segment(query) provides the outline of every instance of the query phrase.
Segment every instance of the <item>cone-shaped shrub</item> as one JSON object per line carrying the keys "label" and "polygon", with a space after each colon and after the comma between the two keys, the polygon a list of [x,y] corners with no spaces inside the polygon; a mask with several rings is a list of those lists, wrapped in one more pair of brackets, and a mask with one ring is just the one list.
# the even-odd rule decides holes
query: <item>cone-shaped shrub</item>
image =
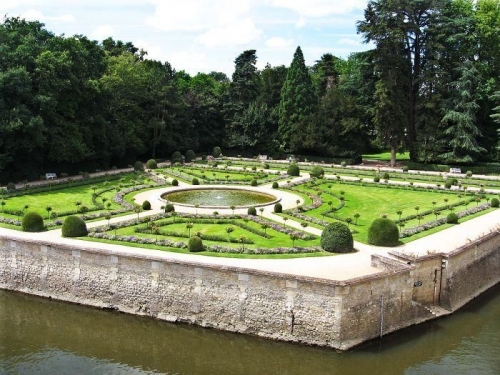
{"label": "cone-shaped shrub", "polygon": [[65,218],[62,227],[62,237],[81,237],[87,235],[87,229],[86,224],[82,218],[78,216],[69,216]]}
{"label": "cone-shaped shrub", "polygon": [[321,236],[321,246],[324,250],[328,252],[341,253],[347,253],[353,251],[353,237],[351,232],[348,227],[344,224],[340,222],[335,222],[327,225],[324,229]]}
{"label": "cone-shaped shrub", "polygon": [[368,243],[377,246],[382,246],[391,247],[399,245],[399,233],[397,225],[391,220],[387,218],[378,218],[373,221],[369,228],[368,233]]}

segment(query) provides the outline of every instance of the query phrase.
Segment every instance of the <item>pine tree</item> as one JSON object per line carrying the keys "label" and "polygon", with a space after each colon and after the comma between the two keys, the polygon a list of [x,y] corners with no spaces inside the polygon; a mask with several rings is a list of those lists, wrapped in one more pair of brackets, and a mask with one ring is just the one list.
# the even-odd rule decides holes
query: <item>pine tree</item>
{"label": "pine tree", "polygon": [[286,80],[282,88],[279,111],[279,126],[278,131],[282,150],[292,151],[296,151],[298,144],[300,128],[304,123],[305,118],[312,113],[317,102],[311,78],[307,69],[301,48],[297,47],[289,71],[288,69]]}

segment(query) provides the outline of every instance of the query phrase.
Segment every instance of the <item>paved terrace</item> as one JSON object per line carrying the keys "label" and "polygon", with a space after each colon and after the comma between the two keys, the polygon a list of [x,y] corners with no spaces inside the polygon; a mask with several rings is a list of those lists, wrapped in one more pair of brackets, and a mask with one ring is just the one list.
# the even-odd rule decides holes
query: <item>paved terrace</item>
{"label": "paved terrace", "polygon": [[[395,250],[412,255],[425,255],[431,252],[449,252],[492,231],[500,231],[500,209],[442,231],[394,248],[377,247],[355,242],[355,253],[324,257],[318,257],[287,259],[246,259],[215,257],[193,254],[183,254],[157,250],[149,250],[118,245],[63,238],[59,229],[40,233],[27,233],[8,229],[0,228],[0,235],[14,238],[45,241],[56,244],[67,244],[79,246],[83,249],[106,249],[113,252],[138,256],[154,256],[170,261],[234,267],[333,280],[341,281],[378,273],[383,270],[371,266],[371,255],[376,254],[389,256],[387,252]],[[158,199],[162,193],[176,188],[165,187],[137,194],[135,199],[138,204],[147,199],[152,203],[152,210],[140,214],[144,216],[162,212],[161,206],[165,204]],[[243,188],[268,192],[279,197],[284,209],[296,207],[298,198],[302,202],[301,198],[291,193],[271,188],[271,183],[257,188],[244,187]],[[209,208],[176,206],[176,212],[182,212],[204,214],[212,214],[215,209],[222,215],[232,213],[232,209]],[[262,216],[280,223],[284,222],[281,217],[273,213],[273,205],[265,207]],[[136,218],[138,214],[134,214],[113,218],[110,223]],[[303,230],[299,222],[290,219],[285,223],[288,226]],[[305,230],[311,233],[321,235],[321,230],[308,226]],[[87,223],[89,227],[108,224],[104,221]],[[306,180],[309,176],[304,173],[301,177],[297,177],[293,181]],[[246,214],[247,208],[234,210],[236,214]],[[180,187],[193,186],[180,182]],[[201,189],[207,186],[196,186]],[[401,183],[396,181],[388,183]],[[225,187],[230,185],[219,185]]]}

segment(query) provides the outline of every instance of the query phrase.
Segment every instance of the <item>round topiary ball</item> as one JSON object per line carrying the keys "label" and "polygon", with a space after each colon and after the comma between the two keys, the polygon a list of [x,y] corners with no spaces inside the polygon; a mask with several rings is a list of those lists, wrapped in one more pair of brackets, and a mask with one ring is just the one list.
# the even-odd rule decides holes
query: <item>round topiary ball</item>
{"label": "round topiary ball", "polygon": [[377,246],[384,246],[391,247],[399,245],[399,233],[397,225],[391,220],[387,218],[378,218],[373,221],[368,230],[368,243]]}
{"label": "round topiary ball", "polygon": [[258,184],[256,179],[252,179],[251,182],[251,186],[257,186],[257,184]]}
{"label": "round topiary ball", "polygon": [[172,186],[178,186],[179,184],[178,180],[177,179],[173,179],[172,182]]}
{"label": "round topiary ball", "polygon": [[170,212],[174,212],[175,210],[175,209],[174,205],[169,203],[170,204],[166,204],[164,208],[164,212],[168,213]]}
{"label": "round topiary ball", "polygon": [[404,173],[408,172],[409,168],[408,166],[404,166],[403,165],[402,170]]}
{"label": "round topiary ball", "polygon": [[310,172],[310,176],[313,177],[317,178],[321,178],[323,177],[325,173],[323,168],[319,166],[314,166]]}
{"label": "round topiary ball", "polygon": [[157,164],[156,160],[152,159],[149,159],[146,163],[146,167],[149,169],[157,169]]}
{"label": "round topiary ball", "polygon": [[187,150],[185,154],[185,161],[189,163],[190,162],[194,161],[196,157],[195,152],[192,150]]}
{"label": "round topiary ball", "polygon": [[499,207],[499,204],[500,202],[498,198],[492,198],[490,202],[490,207]]}
{"label": "round topiary ball", "polygon": [[383,179],[385,180],[389,180],[390,178],[389,172],[388,174],[387,172],[383,174]]}
{"label": "round topiary ball", "polygon": [[192,185],[199,185],[199,181],[198,178],[193,178],[192,181]]}
{"label": "round topiary ball", "polygon": [[8,191],[12,191],[16,190],[16,186],[13,182],[9,182],[6,187]]}
{"label": "round topiary ball", "polygon": [[279,186],[278,182],[275,181],[274,183],[273,181],[272,188],[275,189],[279,188]]}
{"label": "round topiary ball", "polygon": [[86,224],[82,218],[78,216],[69,216],[65,218],[62,227],[62,237],[81,237],[87,235],[87,229]]}
{"label": "round topiary ball", "polygon": [[321,235],[321,246],[324,250],[328,252],[341,253],[347,253],[353,251],[353,245],[354,243],[352,234],[348,227],[344,224],[340,222],[335,222],[327,225],[324,229]]}
{"label": "round topiary ball", "polygon": [[146,201],[143,201],[142,205],[142,209],[145,210],[151,210],[151,204],[148,200],[144,200]]}
{"label": "round topiary ball", "polygon": [[249,207],[247,213],[249,214],[247,215],[255,216],[257,215],[257,211],[255,207]]}
{"label": "round topiary ball", "polygon": [[282,207],[281,203],[276,203],[274,206],[274,212],[277,213],[281,213],[282,211]]}
{"label": "round topiary ball", "polygon": [[134,164],[134,171],[142,171],[144,170],[144,166],[142,162],[138,161],[137,160]]}
{"label": "round topiary ball", "polygon": [[213,150],[212,155],[217,158],[218,157],[221,155],[221,148],[217,146],[213,148]]}
{"label": "round topiary ball", "polygon": [[204,250],[203,242],[201,238],[197,236],[193,236],[189,238],[188,243],[188,250],[191,252],[200,252]]}
{"label": "round topiary ball", "polygon": [[288,167],[287,172],[287,174],[290,176],[300,176],[300,169],[298,165],[296,164],[292,164]]}
{"label": "round topiary ball", "polygon": [[445,188],[447,189],[451,189],[452,183],[453,182],[447,181],[444,185]]}
{"label": "round topiary ball", "polygon": [[380,181],[380,177],[379,176],[375,176],[373,180],[375,183],[381,182]]}
{"label": "round topiary ball", "polygon": [[21,225],[22,230],[28,232],[39,232],[44,230],[44,224],[43,219],[41,215],[35,212],[27,212],[23,217]]}
{"label": "round topiary ball", "polygon": [[171,157],[171,161],[173,164],[178,163],[180,163],[182,160],[182,153],[181,155],[180,151],[174,151]]}
{"label": "round topiary ball", "polygon": [[446,220],[446,222],[449,224],[458,224],[458,221],[459,219],[456,213],[451,212],[447,215]]}

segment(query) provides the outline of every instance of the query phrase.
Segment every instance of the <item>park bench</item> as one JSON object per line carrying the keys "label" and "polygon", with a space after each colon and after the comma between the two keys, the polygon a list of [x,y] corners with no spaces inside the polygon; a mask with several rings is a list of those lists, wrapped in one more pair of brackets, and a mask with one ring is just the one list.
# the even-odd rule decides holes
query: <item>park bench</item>
{"label": "park bench", "polygon": [[450,169],[449,173],[458,174],[462,173],[461,172],[461,169],[459,168],[450,168]]}
{"label": "park bench", "polygon": [[57,178],[57,174],[55,173],[47,173],[45,174],[46,180],[58,179]]}

